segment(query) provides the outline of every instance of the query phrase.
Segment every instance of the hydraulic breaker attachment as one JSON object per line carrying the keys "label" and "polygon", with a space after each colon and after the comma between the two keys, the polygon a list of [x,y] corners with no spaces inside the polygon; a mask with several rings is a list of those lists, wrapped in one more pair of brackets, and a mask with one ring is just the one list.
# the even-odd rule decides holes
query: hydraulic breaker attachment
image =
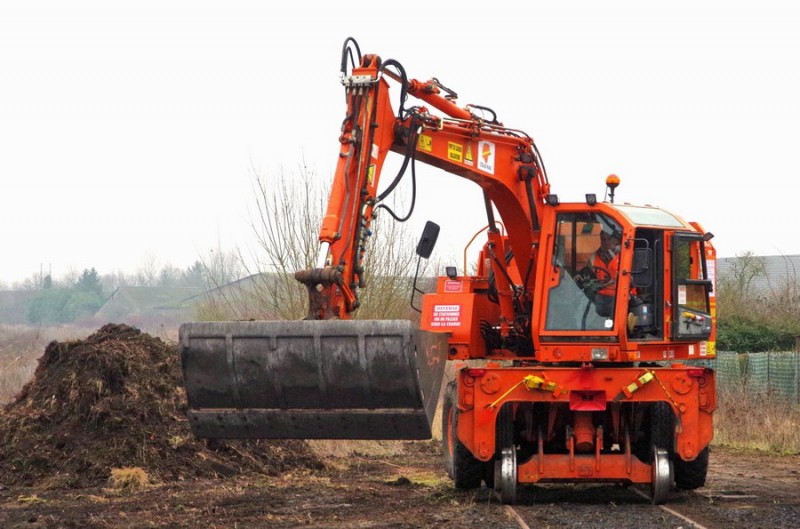
{"label": "hydraulic breaker attachment", "polygon": [[304,320],[300,321],[256,321],[187,323],[180,326],[179,337],[185,386],[189,405],[189,420],[194,434],[199,438],[334,439],[429,439],[447,355],[447,334],[423,331],[407,320]]}

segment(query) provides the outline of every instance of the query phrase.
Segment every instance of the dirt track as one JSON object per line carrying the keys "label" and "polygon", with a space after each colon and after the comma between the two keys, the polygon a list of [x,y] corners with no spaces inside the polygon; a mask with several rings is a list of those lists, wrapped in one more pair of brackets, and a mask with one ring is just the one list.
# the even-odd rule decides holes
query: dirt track
{"label": "dirt track", "polygon": [[[239,528],[287,528],[292,527],[367,528],[466,527],[517,528],[519,524],[487,489],[466,492],[453,489],[441,467],[438,447],[431,443],[405,443],[395,455],[355,456],[345,459],[329,459],[325,469],[309,470],[297,469],[277,476],[249,475],[222,479],[195,479],[149,486],[140,492],[126,492],[105,487],[41,490],[26,486],[0,489],[0,527],[7,528]],[[711,529],[800,528],[800,456],[778,458],[716,449],[712,455],[709,487],[693,492],[674,492],[668,506]],[[626,488],[615,485],[552,485],[523,487],[516,510],[530,527],[630,528],[641,529],[691,528],[690,524],[659,509]]]}

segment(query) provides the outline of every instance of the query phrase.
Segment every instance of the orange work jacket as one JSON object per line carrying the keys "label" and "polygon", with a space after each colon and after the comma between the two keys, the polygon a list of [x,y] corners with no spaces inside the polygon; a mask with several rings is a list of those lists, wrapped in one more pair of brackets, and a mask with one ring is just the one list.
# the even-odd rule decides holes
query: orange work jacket
{"label": "orange work jacket", "polygon": [[619,254],[614,254],[608,262],[604,261],[600,251],[598,250],[593,255],[591,263],[593,267],[604,269],[610,274],[610,277],[601,277],[605,274],[596,272],[597,279],[604,283],[608,281],[608,284],[598,291],[599,294],[607,296],[615,296],[615,288],[619,265]]}

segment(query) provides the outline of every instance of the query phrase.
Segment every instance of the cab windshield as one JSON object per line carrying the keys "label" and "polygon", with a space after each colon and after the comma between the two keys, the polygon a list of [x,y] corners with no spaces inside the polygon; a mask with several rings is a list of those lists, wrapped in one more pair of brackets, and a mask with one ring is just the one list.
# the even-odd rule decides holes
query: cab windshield
{"label": "cab windshield", "polygon": [[600,330],[610,330],[614,327],[615,297],[622,227],[610,217],[596,213],[563,213],[558,215],[553,252],[553,264],[557,279],[549,292],[545,329],[552,331]]}

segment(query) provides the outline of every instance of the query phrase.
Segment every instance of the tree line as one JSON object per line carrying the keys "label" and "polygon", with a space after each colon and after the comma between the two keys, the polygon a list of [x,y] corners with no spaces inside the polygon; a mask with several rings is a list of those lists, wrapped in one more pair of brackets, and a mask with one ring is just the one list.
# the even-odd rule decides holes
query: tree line
{"label": "tree line", "polygon": [[102,275],[93,267],[79,273],[71,272],[55,280],[50,274],[36,274],[13,286],[14,290],[34,291],[35,295],[28,306],[27,320],[33,324],[69,323],[94,315],[112,293],[120,287],[148,287],[209,289],[239,279],[244,270],[235,252],[216,250],[185,268],[178,268],[169,264],[158,267],[154,259],[149,259],[133,273],[115,272]]}

